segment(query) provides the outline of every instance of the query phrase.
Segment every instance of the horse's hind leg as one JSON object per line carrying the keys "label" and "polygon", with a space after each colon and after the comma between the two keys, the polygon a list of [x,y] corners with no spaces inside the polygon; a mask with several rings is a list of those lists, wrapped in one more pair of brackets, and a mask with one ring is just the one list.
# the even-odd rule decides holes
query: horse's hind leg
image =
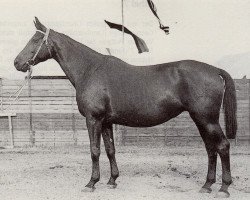
{"label": "horse's hind leg", "polygon": [[229,197],[230,195],[228,191],[228,188],[232,182],[230,167],[230,156],[229,152],[230,148],[230,144],[229,142],[224,135],[223,135],[217,145],[217,151],[219,154],[221,159],[222,167],[222,185],[217,196],[218,197]]}
{"label": "horse's hind leg", "polygon": [[216,145],[214,144],[212,135],[208,132],[211,132],[205,124],[206,123],[199,122],[202,121],[198,118],[197,120],[195,116],[191,116],[196,124],[199,130],[201,136],[205,144],[206,149],[208,156],[208,169],[206,181],[200,191],[202,193],[209,193],[213,190],[211,188],[212,184],[216,182],[216,174],[217,156]]}
{"label": "horse's hind leg", "polygon": [[108,159],[109,159],[111,172],[111,176],[107,184],[111,187],[109,188],[114,188],[118,185],[115,182],[117,178],[119,175],[119,173],[115,157],[115,148],[114,144],[113,131],[112,124],[104,124],[102,134],[103,139]]}
{"label": "horse's hind leg", "polygon": [[[217,152],[220,156],[222,165],[222,185],[217,196],[220,197],[229,197],[228,188],[232,181],[231,176],[230,167],[229,152],[229,148],[230,144],[223,133],[223,132],[217,120],[206,120],[202,117],[191,115],[191,116],[195,122],[199,130],[203,140],[205,144],[208,155],[208,170],[206,183],[204,185],[201,190],[201,192],[211,192],[211,185],[215,182],[216,178],[216,168]],[[212,121],[210,122],[207,121]]]}
{"label": "horse's hind leg", "polygon": [[210,144],[206,145],[206,149],[208,156],[208,169],[206,181],[202,188],[201,188],[200,192],[203,193],[209,193],[213,190],[211,188],[212,184],[216,182],[216,172],[217,158],[217,154],[216,149],[214,145],[208,145]]}

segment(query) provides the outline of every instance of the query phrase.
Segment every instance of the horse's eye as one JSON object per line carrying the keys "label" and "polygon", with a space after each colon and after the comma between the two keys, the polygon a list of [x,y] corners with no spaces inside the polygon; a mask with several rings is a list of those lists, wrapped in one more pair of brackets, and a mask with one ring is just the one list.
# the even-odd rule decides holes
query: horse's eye
{"label": "horse's eye", "polygon": [[32,42],[36,44],[37,42],[38,44],[39,39],[33,39]]}

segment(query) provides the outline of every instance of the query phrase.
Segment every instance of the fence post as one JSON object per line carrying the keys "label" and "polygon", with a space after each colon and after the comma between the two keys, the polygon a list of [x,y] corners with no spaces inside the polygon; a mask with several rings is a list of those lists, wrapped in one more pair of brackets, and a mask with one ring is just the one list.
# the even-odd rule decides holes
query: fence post
{"label": "fence post", "polygon": [[28,90],[29,106],[29,128],[30,138],[30,142],[31,146],[34,146],[35,144],[35,134],[33,130],[33,122],[32,107],[32,101],[31,86],[31,79],[29,77],[25,77],[28,78]]}
{"label": "fence post", "polygon": [[73,136],[74,146],[77,146],[77,140],[78,140],[76,132],[76,122],[74,110],[75,94],[75,88],[70,85],[70,89],[72,90],[71,95],[71,102],[72,106],[71,104],[72,112],[71,110],[72,114],[72,124]]}
{"label": "fence post", "polygon": [[125,126],[121,126],[121,144],[124,146],[126,143],[127,138],[126,135],[127,130],[126,130]]}
{"label": "fence post", "polygon": [[73,96],[72,99],[72,123],[73,137],[75,147],[77,144],[76,127],[76,122],[74,110],[74,105]]}
{"label": "fence post", "polygon": [[0,78],[0,89],[1,103],[1,108],[0,108],[3,112],[3,102],[2,89],[2,78]]}
{"label": "fence post", "polygon": [[8,117],[9,126],[10,140],[11,147],[14,148],[14,141],[13,130],[12,121],[12,117],[10,114]]}
{"label": "fence post", "polygon": [[247,80],[249,81],[245,84],[247,84],[248,94],[248,99],[249,103],[248,101],[249,104],[248,105],[249,109],[248,114],[248,132],[247,130],[248,134],[249,140],[248,138],[249,142],[250,145],[250,79]]}

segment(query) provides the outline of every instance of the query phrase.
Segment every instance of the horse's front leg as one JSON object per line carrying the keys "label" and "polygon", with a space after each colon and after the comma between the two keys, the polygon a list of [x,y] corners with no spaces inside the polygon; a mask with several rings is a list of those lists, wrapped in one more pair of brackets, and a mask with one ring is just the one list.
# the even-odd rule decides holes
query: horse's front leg
{"label": "horse's front leg", "polygon": [[100,151],[100,140],[102,128],[102,120],[98,119],[95,118],[91,116],[92,117],[87,117],[86,122],[88,130],[90,142],[90,148],[92,163],[92,173],[91,178],[88,184],[86,185],[84,190],[82,190],[86,192],[90,191],[94,191],[95,187],[94,188],[95,183],[99,181],[100,177],[99,161]]}
{"label": "horse's front leg", "polygon": [[114,141],[112,124],[103,124],[103,129],[102,134],[105,147],[105,149],[107,154],[108,160],[109,158],[111,172],[111,176],[107,184],[111,187],[109,188],[114,188],[118,185],[115,182],[118,176],[119,176],[119,172],[116,161],[115,154],[115,150]]}

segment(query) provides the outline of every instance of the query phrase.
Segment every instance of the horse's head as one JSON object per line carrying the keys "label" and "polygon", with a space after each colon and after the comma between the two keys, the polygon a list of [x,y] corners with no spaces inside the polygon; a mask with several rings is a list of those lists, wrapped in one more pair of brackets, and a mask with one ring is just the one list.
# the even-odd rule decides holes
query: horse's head
{"label": "horse's head", "polygon": [[52,50],[51,46],[48,41],[48,37],[50,32],[50,29],[48,29],[39,21],[37,17],[35,17],[35,19],[34,23],[36,28],[36,32],[24,48],[18,55],[15,60],[14,63],[15,66],[18,71],[26,72],[29,68],[52,57]]}

